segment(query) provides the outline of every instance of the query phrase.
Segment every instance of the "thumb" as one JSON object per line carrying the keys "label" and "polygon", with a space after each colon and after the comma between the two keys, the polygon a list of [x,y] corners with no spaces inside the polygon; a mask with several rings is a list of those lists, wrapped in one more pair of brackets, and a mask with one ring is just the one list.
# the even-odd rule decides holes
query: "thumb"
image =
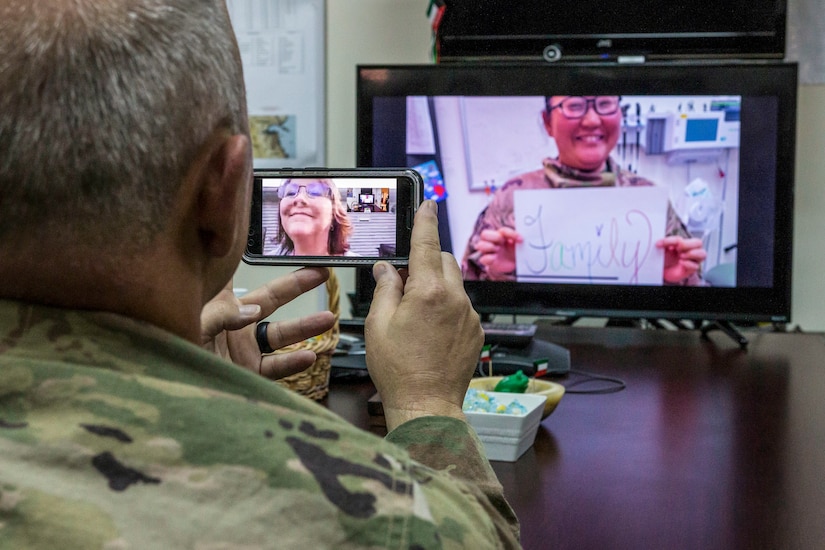
{"label": "thumb", "polygon": [[373,276],[376,282],[376,287],[374,292],[369,314],[374,319],[389,319],[393,314],[400,304],[403,293],[403,282],[398,272],[387,262],[380,261],[373,265]]}

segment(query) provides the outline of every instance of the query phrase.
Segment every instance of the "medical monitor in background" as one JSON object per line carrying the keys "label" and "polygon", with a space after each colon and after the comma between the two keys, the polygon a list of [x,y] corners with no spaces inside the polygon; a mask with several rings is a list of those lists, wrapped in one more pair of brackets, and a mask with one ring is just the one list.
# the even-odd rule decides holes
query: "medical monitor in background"
{"label": "medical monitor in background", "polygon": [[[481,314],[509,313],[578,317],[582,316],[786,322],[790,319],[793,185],[797,68],[794,64],[761,62],[757,63],[566,64],[550,65],[455,64],[404,66],[362,66],[358,68],[357,131],[358,166],[406,166],[416,168],[425,179],[425,194],[439,201],[442,247],[463,261],[466,290]],[[564,165],[550,188],[541,184],[545,167],[559,164],[560,145],[547,132],[543,112],[549,107],[563,110],[569,122],[582,110],[597,110],[614,119],[614,144],[607,158],[621,181],[619,188],[608,174],[597,184],[567,186]],[[512,226],[523,239],[516,245],[514,273],[500,281],[486,275],[484,266],[467,254],[468,243],[491,223]],[[665,279],[665,253],[654,244],[678,223],[687,238],[700,239],[707,254],[698,277],[675,284]],[[575,138],[594,146],[610,140],[596,133]],[[513,179],[535,182],[515,186],[502,190]],[[559,103],[566,97],[577,98],[564,106]],[[496,196],[510,193],[504,204]]]}

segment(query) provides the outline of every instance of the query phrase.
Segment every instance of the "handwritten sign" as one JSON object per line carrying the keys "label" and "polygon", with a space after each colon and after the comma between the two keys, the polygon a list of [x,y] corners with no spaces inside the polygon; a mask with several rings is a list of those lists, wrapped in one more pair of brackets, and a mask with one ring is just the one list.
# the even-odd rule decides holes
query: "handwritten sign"
{"label": "handwritten sign", "polygon": [[516,272],[518,281],[535,282],[646,285],[662,285],[665,252],[655,247],[655,242],[665,235],[668,200],[668,191],[660,186],[626,188],[594,188],[522,190],[514,192],[514,209],[516,228],[524,240],[516,246]]}

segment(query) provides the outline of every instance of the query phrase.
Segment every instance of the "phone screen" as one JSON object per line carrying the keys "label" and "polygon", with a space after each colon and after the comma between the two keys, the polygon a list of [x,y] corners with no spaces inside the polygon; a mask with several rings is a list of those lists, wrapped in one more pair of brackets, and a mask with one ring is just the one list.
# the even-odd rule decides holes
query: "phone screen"
{"label": "phone screen", "polygon": [[287,265],[365,265],[383,259],[396,264],[405,264],[408,258],[413,213],[420,202],[422,183],[416,172],[408,170],[402,171],[362,169],[345,170],[255,171],[249,238],[244,260],[252,264]]}

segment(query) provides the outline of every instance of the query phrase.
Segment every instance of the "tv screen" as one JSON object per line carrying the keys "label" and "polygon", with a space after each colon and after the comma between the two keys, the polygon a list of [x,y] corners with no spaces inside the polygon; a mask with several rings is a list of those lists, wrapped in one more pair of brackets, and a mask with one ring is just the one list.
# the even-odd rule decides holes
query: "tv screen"
{"label": "tv screen", "polygon": [[426,195],[439,201],[442,248],[453,253],[461,264],[468,294],[481,313],[788,322],[790,317],[793,184],[797,67],[793,64],[763,62],[716,64],[687,63],[523,65],[481,64],[358,67],[357,160],[360,166],[410,166],[424,176]]}

